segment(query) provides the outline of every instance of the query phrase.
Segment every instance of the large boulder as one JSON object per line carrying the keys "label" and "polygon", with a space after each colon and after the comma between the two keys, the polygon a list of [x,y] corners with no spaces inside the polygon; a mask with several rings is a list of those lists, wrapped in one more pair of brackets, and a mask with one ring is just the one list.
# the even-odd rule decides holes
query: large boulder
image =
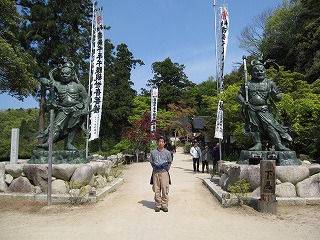
{"label": "large boulder", "polygon": [[0,192],[5,192],[7,189],[7,185],[5,181],[5,164],[1,162],[0,163]]}
{"label": "large boulder", "polygon": [[98,171],[99,167],[99,164],[96,162],[92,162],[92,161],[86,164],[92,166],[94,176],[95,175],[96,175]]}
{"label": "large boulder", "polygon": [[22,176],[23,170],[23,165],[19,164],[6,164],[5,168],[6,172],[6,173],[10,174],[13,178],[17,178],[21,176]]}
{"label": "large boulder", "polygon": [[296,192],[296,188],[295,187],[292,183],[288,182],[284,183],[283,183],[276,185],[275,193],[277,197],[295,197],[297,196]]}
{"label": "large boulder", "polygon": [[25,193],[32,192],[34,188],[34,187],[30,182],[28,178],[24,177],[19,177],[15,179],[14,179],[8,188],[10,192],[20,192]]}
{"label": "large boulder", "polygon": [[23,166],[23,171],[25,175],[30,181],[34,186],[38,186],[41,188],[42,192],[47,192],[48,172],[47,165],[29,164],[27,164]]}
{"label": "large boulder", "polygon": [[65,181],[64,181],[60,179],[57,179],[52,182],[52,193],[55,194],[66,194],[68,191],[68,189],[66,185]]}
{"label": "large boulder", "polygon": [[104,176],[107,172],[107,169],[108,167],[105,163],[101,162],[95,162],[97,163],[99,167],[96,174]]}
{"label": "large boulder", "polygon": [[320,173],[318,173],[298,183],[297,183],[296,187],[297,191],[297,195],[300,197],[320,197]]}
{"label": "large boulder", "polygon": [[245,180],[250,184],[251,188],[252,191],[260,186],[260,165],[241,165],[240,164],[241,168],[240,178]]}
{"label": "large boulder", "polygon": [[229,165],[229,167],[227,171],[227,173],[224,173],[221,178],[219,184],[223,190],[229,191],[230,186],[233,186],[238,179],[239,181],[240,171],[240,166],[238,165]]}
{"label": "large boulder", "polygon": [[63,179],[61,180],[69,181],[72,176],[74,172],[77,167],[77,165],[73,164],[54,164],[52,167],[52,176],[58,179]]}
{"label": "large boulder", "polygon": [[276,169],[276,177],[282,182],[289,182],[295,184],[309,177],[309,169],[305,166],[277,166]]}
{"label": "large boulder", "polygon": [[229,169],[234,166],[240,166],[234,162],[230,162],[221,160],[221,161],[218,162],[218,169],[219,173],[224,174],[222,173],[228,174]]}
{"label": "large boulder", "polygon": [[309,169],[310,175],[314,175],[315,174],[320,173],[320,164],[309,164],[311,165],[307,165],[305,166]]}
{"label": "large boulder", "polygon": [[89,184],[89,185],[93,186],[94,184],[94,177],[93,170],[92,166],[88,165],[84,165],[79,167],[74,171],[70,181],[72,185],[72,188],[81,188],[81,187]]}

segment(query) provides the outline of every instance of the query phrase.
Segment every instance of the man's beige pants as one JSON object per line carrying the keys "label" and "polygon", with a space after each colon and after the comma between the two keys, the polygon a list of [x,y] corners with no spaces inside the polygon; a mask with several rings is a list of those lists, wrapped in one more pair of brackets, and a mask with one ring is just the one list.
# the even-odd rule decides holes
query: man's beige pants
{"label": "man's beige pants", "polygon": [[158,208],[168,208],[168,204],[169,198],[168,194],[169,192],[169,175],[167,171],[163,169],[161,170],[159,170],[153,171],[153,186],[152,188],[155,194],[154,198],[155,202],[155,207]]}

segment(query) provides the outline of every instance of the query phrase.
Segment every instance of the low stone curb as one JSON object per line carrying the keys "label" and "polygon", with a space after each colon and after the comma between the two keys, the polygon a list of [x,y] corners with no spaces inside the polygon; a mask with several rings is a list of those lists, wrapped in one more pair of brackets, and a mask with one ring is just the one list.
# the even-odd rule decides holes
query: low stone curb
{"label": "low stone curb", "polygon": [[[0,201],[2,200],[19,201],[26,201],[43,202],[47,202],[47,194],[24,193],[11,193],[6,192],[4,193],[0,193]],[[87,201],[87,202],[94,203],[106,196],[106,194],[114,190],[118,187],[123,183],[123,178],[115,178],[110,184],[103,188],[97,189],[97,193],[96,191],[95,194],[89,194]],[[52,194],[51,197],[51,202],[56,203],[63,203],[70,202],[70,195],[66,194]]]}
{"label": "low stone curb", "polygon": [[[220,180],[217,178],[211,178],[213,179],[205,178],[207,179],[203,179],[203,183],[207,186],[210,191],[222,204],[231,203],[237,200],[235,199],[230,198],[230,193],[227,192],[221,189],[215,182],[217,182]],[[304,198],[294,197],[290,198],[282,197],[277,197],[276,199],[278,202],[278,206],[295,206],[316,205],[320,205],[320,198]],[[254,204],[260,199],[255,197],[250,197],[250,202]]]}

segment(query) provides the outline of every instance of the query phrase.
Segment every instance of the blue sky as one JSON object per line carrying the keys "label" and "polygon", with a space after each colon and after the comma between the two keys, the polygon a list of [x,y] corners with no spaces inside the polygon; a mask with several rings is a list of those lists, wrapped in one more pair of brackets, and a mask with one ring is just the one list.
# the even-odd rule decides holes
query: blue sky
{"label": "blue sky", "polygon": [[[110,30],[105,31],[105,38],[111,39],[111,42],[116,46],[121,43],[125,43],[133,54],[135,59],[140,59],[146,64],[143,66],[138,66],[132,72],[131,79],[134,83],[133,88],[140,92],[140,88],[146,88],[147,81],[153,77],[151,69],[151,63],[158,61],[162,61],[169,57],[174,62],[185,65],[185,73],[191,81],[197,84],[207,80],[209,76],[216,76],[215,67],[214,13],[213,0],[99,0],[97,6],[103,6],[103,20],[105,25],[112,26]],[[283,2],[283,0],[235,0],[223,1],[215,0],[218,7],[222,4],[228,4],[229,20],[230,24],[229,31],[229,36],[225,64],[225,74],[230,73],[236,66],[235,62],[242,62],[242,56],[247,54],[245,51],[239,48],[239,43],[236,36],[247,26],[252,23],[253,18],[269,8],[273,9]],[[23,102],[19,101],[5,93],[0,95],[0,109],[4,109],[33,108],[40,106],[32,97],[28,98]]]}

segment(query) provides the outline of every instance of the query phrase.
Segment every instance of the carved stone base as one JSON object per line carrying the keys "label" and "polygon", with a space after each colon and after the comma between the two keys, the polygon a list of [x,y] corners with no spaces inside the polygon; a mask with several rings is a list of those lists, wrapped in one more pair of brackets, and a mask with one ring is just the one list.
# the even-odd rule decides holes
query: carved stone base
{"label": "carved stone base", "polygon": [[[52,163],[55,164],[66,164],[64,163],[72,164],[85,163],[89,162],[85,155],[85,151],[83,150],[63,150],[59,151],[52,151]],[[28,164],[44,164],[48,163],[48,160],[49,152],[44,150],[34,150],[32,156],[28,162]]]}
{"label": "carved stone base", "polygon": [[259,161],[263,159],[268,160],[266,159],[271,159],[276,160],[276,165],[278,166],[297,165],[301,165],[301,164],[300,160],[296,157],[296,152],[294,151],[258,151],[242,150],[238,161],[236,162],[239,164],[259,164]]}

